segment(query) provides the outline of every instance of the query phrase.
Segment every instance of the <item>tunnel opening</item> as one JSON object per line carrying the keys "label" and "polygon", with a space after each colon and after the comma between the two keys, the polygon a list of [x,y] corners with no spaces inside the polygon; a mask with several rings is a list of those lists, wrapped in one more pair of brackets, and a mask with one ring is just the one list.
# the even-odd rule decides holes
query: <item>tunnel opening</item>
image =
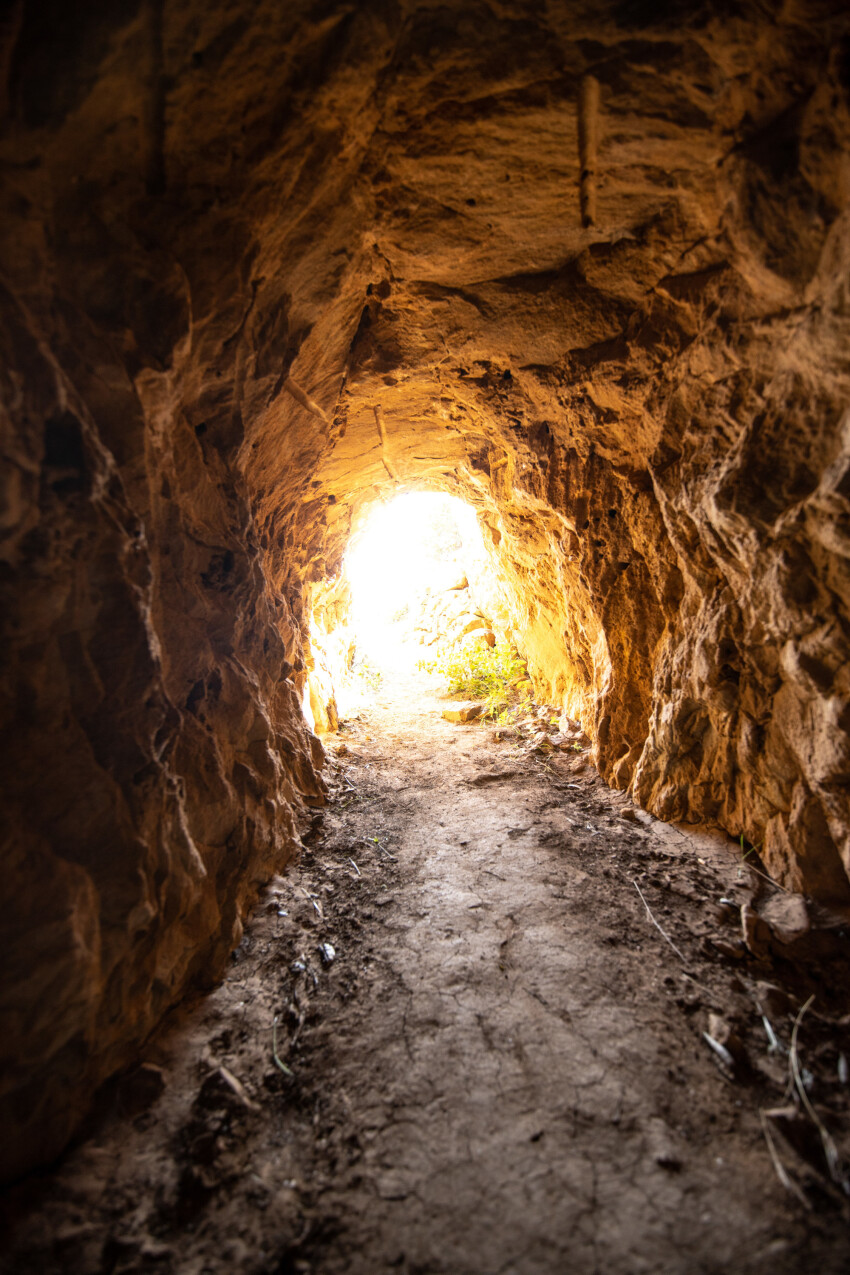
{"label": "tunnel opening", "polygon": [[356,664],[366,660],[380,671],[411,670],[421,657],[421,648],[462,637],[458,625],[481,621],[475,628],[489,628],[484,615],[475,609],[477,604],[470,578],[490,567],[474,510],[459,498],[436,490],[404,493],[370,509],[362,529],[350,542],[342,567],[351,593],[351,622]]}
{"label": "tunnel opening", "polygon": [[[846,4],[724,5],[473,4],[252,5],[162,1],[80,11],[71,41],[56,38],[56,3],[21,0],[0,26],[0,148],[5,182],[0,300],[0,600],[4,882],[0,1179],[44,1165],[69,1144],[100,1084],[137,1065],[159,1024],[194,991],[254,964],[235,1009],[252,1005],[249,1053],[236,1026],[203,1025],[204,1052],[179,1115],[160,1076],[178,1169],[163,1169],[170,1217],[196,1217],[235,1179],[216,1140],[269,1096],[282,1120],[290,1065],[304,1111],[341,1083],[345,1060],[324,1072],[306,1001],[336,986],[339,1014],[360,989],[380,1005],[387,986],[367,978],[374,950],[413,930],[434,969],[434,997],[390,1016],[411,1068],[422,1041],[435,1045],[426,1073],[442,1078],[445,971],[472,1065],[481,1056],[519,1092],[526,1068],[558,1079],[532,1106],[554,1113],[578,1072],[596,1090],[596,1055],[612,1059],[606,1105],[583,1113],[595,1165],[599,1129],[612,1129],[631,1064],[616,1042],[650,1041],[645,1088],[627,1097],[621,1131],[656,1122],[631,1141],[618,1178],[632,1223],[644,1216],[628,1164],[663,1174],[680,1163],[691,1200],[702,1188],[670,1130],[689,1127],[694,1065],[663,1140],[655,1138],[683,1059],[710,1048],[734,1084],[764,1064],[763,1015],[786,1050],[807,1030],[808,997],[848,983],[816,965],[844,925],[850,893],[850,434],[847,427],[848,97]],[[393,657],[373,649],[377,602],[361,623],[343,559],[369,510],[426,490],[468,501],[497,577],[492,599],[465,566],[466,591],[435,588],[389,613],[404,638]],[[431,658],[444,640],[487,661],[505,640],[519,655],[531,687],[523,720],[459,730],[436,700],[426,720],[407,702],[335,734],[386,659]],[[511,1204],[541,1173],[555,1123],[516,1116],[479,1195]],[[836,1025],[812,1104],[846,1101],[847,1051]],[[374,1160],[369,1199],[419,1199],[420,1179],[389,1180]],[[475,1261],[422,1246],[409,1269],[473,1269]],[[584,921],[597,992],[584,997],[572,938]],[[125,1270],[120,1232],[76,1269]],[[700,1262],[666,1254],[609,1268],[690,1269]],[[476,1015],[462,998],[486,968],[492,1000]],[[696,826],[710,827],[723,850],[708,873]],[[373,1037],[341,1031],[362,1074]],[[771,1047],[765,1098],[789,1099]],[[404,940],[394,952],[396,989],[413,985]],[[277,1215],[287,1180],[272,1167],[266,1200]],[[622,1023],[631,987],[643,988],[636,1019]],[[611,982],[606,1023],[588,1021]],[[482,1271],[525,1261],[496,1251]],[[523,1175],[499,1196],[502,1164]],[[518,1017],[499,1018],[509,987]],[[382,1137],[404,1123],[382,1112]],[[364,1092],[360,1131],[373,1129]],[[439,1209],[423,1230],[441,1235]]]}
{"label": "tunnel opening", "polygon": [[521,681],[527,693],[531,688],[526,665],[517,646],[517,617],[495,552],[487,548],[477,512],[469,502],[442,489],[401,489],[365,506],[357,519],[337,577],[314,588],[310,625],[309,670],[304,699],[305,713],[312,727],[323,734],[373,700],[378,691],[386,701],[418,684],[424,693],[441,692],[456,699],[476,695],[485,697],[483,716],[492,718],[518,699],[512,685]]}

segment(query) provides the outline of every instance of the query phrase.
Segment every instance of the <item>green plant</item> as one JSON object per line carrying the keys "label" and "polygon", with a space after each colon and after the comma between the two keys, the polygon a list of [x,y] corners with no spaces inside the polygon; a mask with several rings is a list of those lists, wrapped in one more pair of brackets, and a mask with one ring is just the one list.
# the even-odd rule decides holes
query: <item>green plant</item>
{"label": "green plant", "polygon": [[[494,721],[495,725],[512,725],[521,717],[528,713],[534,703],[531,699],[525,698],[514,704],[504,705],[504,695],[487,705],[483,717]],[[505,693],[510,695],[510,687]]]}
{"label": "green plant", "polygon": [[[785,887],[768,876],[753,865],[749,860],[751,856],[757,855],[763,843],[762,841],[750,845],[749,849],[745,849],[745,840],[743,832],[740,836],[741,860],[741,864],[746,866],[750,871],[778,888],[788,892]],[[739,866],[737,870],[737,876],[740,880],[743,876],[742,866]]]}
{"label": "green plant", "polygon": [[382,683],[383,677],[382,671],[370,663],[368,659],[364,657],[360,661],[356,662],[352,665],[352,672],[364,682],[370,691],[375,692],[379,689]]}
{"label": "green plant", "polygon": [[484,716],[505,725],[520,709],[525,712],[531,701],[526,697],[520,706],[516,702],[521,688],[530,687],[525,663],[511,643],[500,643],[492,648],[482,642],[452,647],[441,648],[432,659],[419,661],[418,669],[441,675],[446,680],[448,693],[457,696],[463,695],[485,700]]}
{"label": "green plant", "polygon": [[744,862],[752,855],[757,853],[762,843],[762,842],[750,845],[749,849],[745,850],[745,843],[744,834],[742,833],[740,837],[740,845],[742,856],[742,862]]}

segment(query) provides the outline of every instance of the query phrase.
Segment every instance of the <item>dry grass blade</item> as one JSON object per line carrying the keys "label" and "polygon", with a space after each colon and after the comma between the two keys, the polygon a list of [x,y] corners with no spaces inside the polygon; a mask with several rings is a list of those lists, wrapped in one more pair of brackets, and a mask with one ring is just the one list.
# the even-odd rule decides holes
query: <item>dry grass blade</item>
{"label": "dry grass blade", "polygon": [[778,890],[790,895],[794,895],[795,891],[783,885],[779,882],[775,880],[764,871],[754,866],[748,859],[751,854],[757,854],[759,846],[751,846],[748,851],[744,851],[743,846],[743,834],[741,840],[741,845],[742,857],[739,869],[739,877],[741,868],[745,867],[757,877],[764,881]]}
{"label": "dry grass blade", "polygon": [[799,1061],[798,1038],[800,1025],[805,1014],[816,998],[812,994],[801,1008],[796,1018],[792,1032],[789,1060],[792,1081],[804,1109],[818,1130],[831,1180],[840,1187],[845,1194],[850,1194],[850,1181],[842,1163],[841,1156],[833,1139],[817,1114],[808,1096],[804,1083]]}
{"label": "dry grass blade", "polygon": [[762,1014],[762,1020],[768,1040],[768,1053],[783,1053],[784,1049],[775,1032],[768,1018]]}
{"label": "dry grass blade", "polygon": [[637,882],[638,881],[632,881],[643,903],[649,919],[672,949],[684,964],[688,964],[685,956],[661,926],[654,916]]}
{"label": "dry grass blade", "polygon": [[762,1129],[774,1169],[781,1184],[800,1201],[807,1210],[811,1211],[812,1206],[801,1187],[791,1178],[782,1162],[775,1145],[773,1135],[769,1127],[764,1111],[761,1108],[759,1112]]}
{"label": "dry grass blade", "polygon": [[796,893],[775,880],[766,873],[756,868],[751,863],[745,863],[743,866],[754,875],[773,887],[778,890],[790,895]]}

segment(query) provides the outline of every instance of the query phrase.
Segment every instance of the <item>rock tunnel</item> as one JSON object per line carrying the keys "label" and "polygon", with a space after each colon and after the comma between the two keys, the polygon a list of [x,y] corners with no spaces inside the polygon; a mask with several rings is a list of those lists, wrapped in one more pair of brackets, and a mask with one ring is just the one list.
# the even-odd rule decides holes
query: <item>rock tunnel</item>
{"label": "rock tunnel", "polygon": [[707,825],[758,846],[767,872],[784,887],[837,906],[850,901],[848,647],[850,559],[850,28],[844,4],[828,3],[524,0],[205,3],[135,0],[70,7],[52,0],[17,0],[2,18],[2,520],[4,950],[2,1171],[6,1180],[52,1160],[76,1130],[98,1085],[129,1064],[171,1005],[219,979],[261,886],[296,855],[306,812],[324,804],[323,747],[302,718],[310,599],[336,575],[352,526],[373,501],[409,487],[450,492],[472,504],[501,573],[538,697],[583,723],[602,779],[658,818]]}

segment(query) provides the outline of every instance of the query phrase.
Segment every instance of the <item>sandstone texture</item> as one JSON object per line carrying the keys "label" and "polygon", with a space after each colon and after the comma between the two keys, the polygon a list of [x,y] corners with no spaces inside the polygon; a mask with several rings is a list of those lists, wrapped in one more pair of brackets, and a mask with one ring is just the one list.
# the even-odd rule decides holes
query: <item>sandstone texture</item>
{"label": "sandstone texture", "polygon": [[166,1010],[189,986],[218,977],[260,883],[292,858],[305,808],[322,803],[321,748],[302,717],[310,591],[336,575],[348,536],[370,503],[402,485],[448,490],[474,505],[504,579],[506,600],[540,698],[584,725],[603,777],[663,818],[710,822],[754,844],[782,884],[828,902],[850,896],[850,663],[850,26],[845,3],[805,0],[769,9],[754,0],[461,3],[96,0],[84,6],[17,0],[0,20],[0,199],[0,600],[4,881],[2,1031],[3,1175],[14,1176],[62,1148],[98,1082],[126,1064]]}

